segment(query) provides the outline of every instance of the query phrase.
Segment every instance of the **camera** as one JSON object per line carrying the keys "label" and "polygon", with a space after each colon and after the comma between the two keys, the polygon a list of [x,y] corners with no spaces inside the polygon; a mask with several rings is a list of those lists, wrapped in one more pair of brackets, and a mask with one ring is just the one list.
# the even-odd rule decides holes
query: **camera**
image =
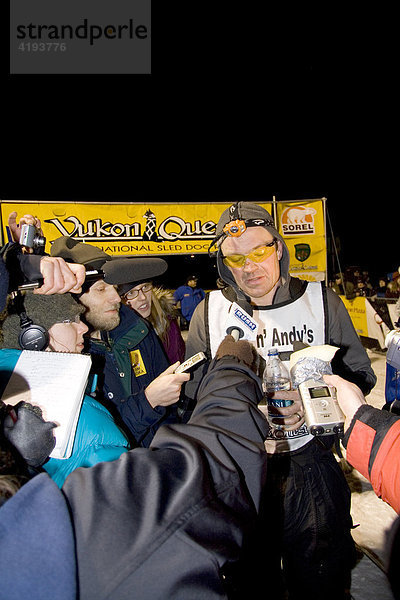
{"label": "camera", "polygon": [[385,393],[386,404],[383,408],[388,410],[396,415],[400,415],[400,331],[394,330],[388,333],[385,340],[385,344],[387,348],[386,363],[386,370]]}
{"label": "camera", "polygon": [[387,348],[386,362],[399,372],[400,370],[400,331],[396,330],[391,330],[387,335],[385,339],[385,345]]}
{"label": "camera", "polygon": [[41,235],[40,236],[40,231],[33,225],[25,224],[21,226],[20,240],[19,241],[20,245],[36,250],[38,254],[44,251],[45,244],[47,239]]}
{"label": "camera", "polygon": [[302,399],[305,415],[305,419],[309,432],[315,436],[329,435],[336,434],[342,435],[344,432],[344,422],[345,418],[336,400],[336,389],[328,386],[321,380],[309,379],[300,384],[298,388]]}

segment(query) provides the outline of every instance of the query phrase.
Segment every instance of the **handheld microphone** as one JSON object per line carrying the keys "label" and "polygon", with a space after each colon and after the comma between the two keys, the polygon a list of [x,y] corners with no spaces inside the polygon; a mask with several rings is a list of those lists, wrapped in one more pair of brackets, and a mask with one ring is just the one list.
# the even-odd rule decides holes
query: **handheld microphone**
{"label": "handheld microphone", "polygon": [[231,305],[226,327],[226,333],[232,335],[235,341],[242,339],[252,341],[256,340],[257,324],[250,315],[238,304],[235,302]]}
{"label": "handheld microphone", "polygon": [[[104,279],[105,282],[112,285],[117,285],[131,281],[140,269],[140,262],[124,258],[113,258],[115,259],[104,262],[101,269],[95,269],[86,271],[86,277],[85,282],[93,282],[100,279]],[[156,276],[158,273],[154,273]]]}

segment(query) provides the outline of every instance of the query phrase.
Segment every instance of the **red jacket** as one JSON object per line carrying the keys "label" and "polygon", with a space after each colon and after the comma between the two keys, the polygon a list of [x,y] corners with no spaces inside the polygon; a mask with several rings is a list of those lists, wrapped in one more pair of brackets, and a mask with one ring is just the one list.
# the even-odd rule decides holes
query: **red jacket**
{"label": "red jacket", "polygon": [[357,411],[348,430],[347,430],[343,441],[347,451],[346,457],[349,463],[353,466],[365,477],[370,481],[376,494],[389,504],[400,514],[400,418],[388,412],[377,409],[368,405],[363,405]]}

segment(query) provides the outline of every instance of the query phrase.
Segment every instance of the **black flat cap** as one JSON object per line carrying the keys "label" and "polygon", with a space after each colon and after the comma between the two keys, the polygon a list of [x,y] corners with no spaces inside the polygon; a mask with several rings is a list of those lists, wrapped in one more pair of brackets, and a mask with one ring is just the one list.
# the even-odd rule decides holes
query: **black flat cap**
{"label": "black flat cap", "polygon": [[80,242],[68,236],[62,236],[54,241],[51,248],[51,256],[57,256],[62,258],[67,262],[82,264],[89,270],[100,270],[104,272],[104,279],[108,284],[117,285],[127,283],[135,283],[161,275],[167,270],[168,264],[162,259],[137,256],[138,257],[122,258],[112,257],[99,248],[91,244]]}

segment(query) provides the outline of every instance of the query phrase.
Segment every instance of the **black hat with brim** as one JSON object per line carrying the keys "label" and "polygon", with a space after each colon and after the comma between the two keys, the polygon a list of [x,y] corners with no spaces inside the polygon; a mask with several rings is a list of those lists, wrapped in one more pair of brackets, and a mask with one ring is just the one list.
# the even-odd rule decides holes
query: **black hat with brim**
{"label": "black hat with brim", "polygon": [[99,248],[88,243],[84,243],[67,236],[63,236],[54,241],[51,248],[51,256],[57,256],[62,258],[67,262],[71,262],[85,265],[87,271],[96,270],[101,270],[104,274],[104,281],[112,285],[117,285],[129,283],[133,285],[139,282],[153,278],[163,274],[167,269],[168,265],[164,259],[143,257],[117,258],[112,257]]}

